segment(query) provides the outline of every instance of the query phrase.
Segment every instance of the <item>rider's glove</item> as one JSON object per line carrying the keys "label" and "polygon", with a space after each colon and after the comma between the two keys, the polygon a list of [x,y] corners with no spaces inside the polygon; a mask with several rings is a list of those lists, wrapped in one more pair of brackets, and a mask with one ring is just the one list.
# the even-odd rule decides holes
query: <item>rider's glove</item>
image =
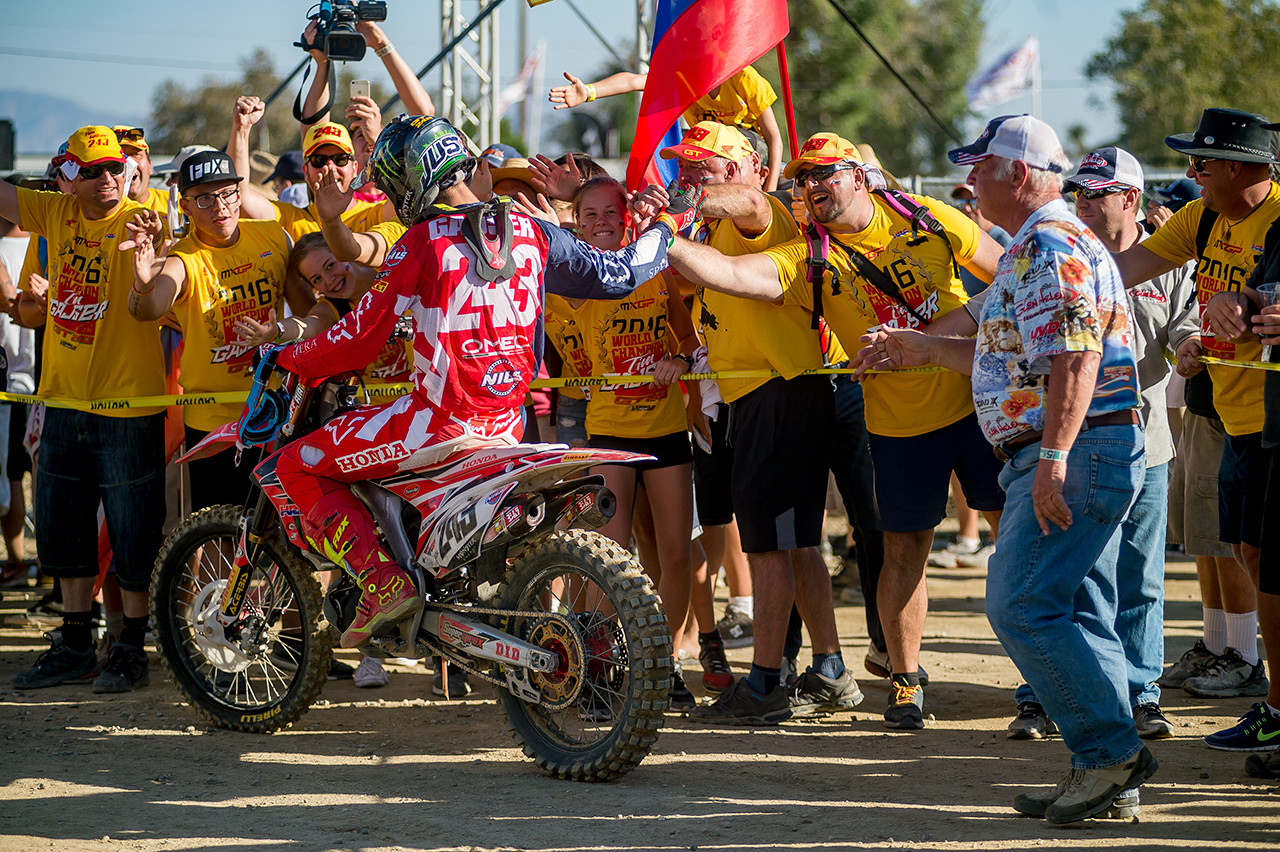
{"label": "rider's glove", "polygon": [[666,190],[670,200],[666,210],[658,218],[672,228],[673,232],[678,234],[691,226],[700,216],[700,210],[707,197],[706,189],[700,183],[681,190],[679,180],[673,180]]}

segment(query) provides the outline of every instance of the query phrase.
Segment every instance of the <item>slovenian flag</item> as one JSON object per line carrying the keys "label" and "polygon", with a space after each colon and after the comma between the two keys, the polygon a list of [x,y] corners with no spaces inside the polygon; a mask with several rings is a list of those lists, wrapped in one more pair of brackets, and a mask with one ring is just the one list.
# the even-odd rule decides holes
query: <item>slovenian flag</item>
{"label": "slovenian flag", "polygon": [[679,144],[678,119],[694,102],[775,47],[790,31],[785,0],[657,0],[650,66],[627,170],[627,187],[635,191],[651,183],[666,186],[675,177],[678,162],[655,157],[659,148]]}

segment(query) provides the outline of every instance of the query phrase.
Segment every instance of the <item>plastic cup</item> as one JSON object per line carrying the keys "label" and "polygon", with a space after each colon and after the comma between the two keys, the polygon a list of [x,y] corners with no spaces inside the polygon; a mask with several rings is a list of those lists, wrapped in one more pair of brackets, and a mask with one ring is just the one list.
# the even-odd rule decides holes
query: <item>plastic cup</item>
{"label": "plastic cup", "polygon": [[1271,282],[1260,285],[1257,290],[1263,307],[1280,304],[1280,282]]}

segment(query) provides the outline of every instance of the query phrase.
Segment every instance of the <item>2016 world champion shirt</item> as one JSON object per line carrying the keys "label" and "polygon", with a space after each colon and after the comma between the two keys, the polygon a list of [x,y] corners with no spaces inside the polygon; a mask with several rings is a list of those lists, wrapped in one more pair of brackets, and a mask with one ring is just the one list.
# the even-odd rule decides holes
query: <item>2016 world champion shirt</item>
{"label": "2016 world champion shirt", "polygon": [[[185,289],[173,307],[184,334],[180,381],[186,393],[248,390],[252,379],[252,359],[257,347],[239,341],[233,327],[237,319],[250,318],[267,324],[270,310],[282,315],[284,283],[289,251],[286,234],[276,221],[239,220],[239,239],[232,247],[220,248],[203,243],[194,230],[175,245],[170,253],[184,264],[187,280]],[[241,416],[241,403],[225,403],[184,407],[184,423],[195,430],[210,431]]]}
{"label": "2016 world champion shirt", "polygon": [[[72,195],[17,189],[17,198],[22,227],[48,240],[48,320],[43,350],[43,364],[39,392],[45,396],[93,401],[165,394],[165,375],[159,323],[140,323],[128,313],[127,299],[134,280],[133,252],[117,250],[119,243],[129,238],[125,225],[144,207],[125,198],[109,216],[96,220],[86,219]],[[105,404],[92,410],[106,416],[133,417],[163,412],[163,407],[126,407],[120,404]]]}

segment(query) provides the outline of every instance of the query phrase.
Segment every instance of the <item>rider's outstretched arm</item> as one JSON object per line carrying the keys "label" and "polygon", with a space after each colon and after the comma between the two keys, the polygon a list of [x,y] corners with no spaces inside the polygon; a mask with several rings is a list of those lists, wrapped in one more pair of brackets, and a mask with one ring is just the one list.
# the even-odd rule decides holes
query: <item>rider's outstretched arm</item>
{"label": "rider's outstretched arm", "polygon": [[635,242],[615,252],[602,251],[578,239],[563,229],[541,220],[534,220],[542,229],[550,242],[544,281],[548,292],[570,298],[587,299],[620,299],[667,268],[667,249],[673,237],[671,229],[666,223],[657,223],[644,232]]}

